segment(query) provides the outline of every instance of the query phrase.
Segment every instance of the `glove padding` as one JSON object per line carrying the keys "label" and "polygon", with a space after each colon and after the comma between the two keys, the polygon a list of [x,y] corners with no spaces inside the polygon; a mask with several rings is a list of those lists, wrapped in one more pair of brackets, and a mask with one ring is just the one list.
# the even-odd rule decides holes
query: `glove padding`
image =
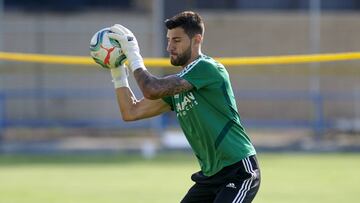
{"label": "glove padding", "polygon": [[110,30],[114,33],[108,33],[109,38],[116,40],[120,43],[122,49],[126,56],[129,61],[130,68],[133,72],[134,71],[139,68],[146,69],[144,65],[143,59],[141,55],[140,54],[140,50],[135,36],[134,35],[130,30],[123,26],[119,24],[115,24],[115,25],[110,28]]}
{"label": "glove padding", "polygon": [[128,80],[127,81],[128,76],[129,76],[127,67],[123,64],[115,68],[110,69],[112,78],[113,79],[112,82],[114,83],[114,87],[116,88],[125,87],[129,87]]}

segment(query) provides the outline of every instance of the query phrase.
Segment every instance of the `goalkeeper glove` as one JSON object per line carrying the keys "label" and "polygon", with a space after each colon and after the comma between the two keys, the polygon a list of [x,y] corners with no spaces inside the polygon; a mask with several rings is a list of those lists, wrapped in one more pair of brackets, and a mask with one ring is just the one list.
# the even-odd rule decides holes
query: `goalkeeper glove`
{"label": "goalkeeper glove", "polygon": [[116,68],[114,68],[110,69],[112,78],[113,79],[112,81],[114,84],[115,89],[122,87],[129,87],[128,80],[127,78],[129,74],[128,75],[128,71],[125,65],[121,65]]}
{"label": "goalkeeper glove", "polygon": [[129,61],[129,65],[131,70],[134,71],[137,69],[141,68],[142,69],[146,69],[143,60],[142,56],[140,55],[140,51],[137,40],[133,33],[128,29],[125,27],[119,24],[116,24],[110,28],[110,30],[114,33],[109,33],[108,36],[113,39],[117,40],[121,45],[121,47],[126,56]]}

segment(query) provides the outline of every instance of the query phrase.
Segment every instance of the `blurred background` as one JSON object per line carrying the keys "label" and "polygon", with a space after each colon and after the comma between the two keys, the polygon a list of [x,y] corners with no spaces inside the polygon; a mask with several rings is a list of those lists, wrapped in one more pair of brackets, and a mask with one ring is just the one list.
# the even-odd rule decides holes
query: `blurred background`
{"label": "blurred background", "polygon": [[[360,2],[355,0],[268,0],[264,1],[242,0],[211,1],[207,0],[168,1],[160,0],[145,1],[135,0],[85,0],[43,1],[1,0],[0,5],[0,51],[65,55],[89,55],[89,40],[97,30],[118,23],[128,27],[136,34],[144,57],[167,57],[165,35],[164,20],[183,10],[196,10],[203,16],[206,26],[205,40],[203,50],[205,54],[215,57],[235,57],[324,53],[353,52],[360,49],[358,37],[360,33]],[[176,117],[171,113],[154,118],[132,123],[125,123],[121,121],[112,85],[108,71],[95,66],[58,65],[48,64],[0,61],[0,151],[4,153],[22,152],[92,151],[100,150],[141,152],[141,150],[184,149],[189,148],[177,124]],[[360,150],[360,61],[350,61],[288,65],[273,65],[228,67],[243,123],[248,130],[258,150],[301,150],[309,151]],[[163,68],[150,68],[154,74],[163,75],[174,73],[179,70],[173,67]],[[131,84],[138,98],[143,97],[132,79]]]}
{"label": "blurred background", "polygon": [[[178,202],[192,184],[187,176],[199,169],[196,162],[172,112],[150,119],[126,123],[121,120],[109,71],[95,65],[75,65],[4,61],[0,61],[0,202],[12,203],[19,202],[69,202],[155,202],[159,203]],[[89,42],[94,32],[117,23],[123,24],[134,32],[139,42],[142,55],[147,58],[156,57],[167,57],[164,20],[183,10],[195,10],[204,18],[206,28],[203,52],[213,57],[235,57],[299,55],[323,53],[356,52],[360,51],[360,0],[214,0],[61,0],[0,0],[0,51],[75,56],[89,56]],[[242,121],[258,151],[264,179],[257,202],[275,203],[318,202],[354,202],[358,201],[360,133],[360,60],[346,60],[282,65],[278,64],[227,66],[231,79]],[[148,69],[157,76],[175,73],[180,69],[172,67],[161,68],[156,66]],[[143,96],[130,76],[130,84],[139,99]],[[170,180],[174,183],[171,187],[163,183]],[[143,190],[139,193],[139,184]]]}

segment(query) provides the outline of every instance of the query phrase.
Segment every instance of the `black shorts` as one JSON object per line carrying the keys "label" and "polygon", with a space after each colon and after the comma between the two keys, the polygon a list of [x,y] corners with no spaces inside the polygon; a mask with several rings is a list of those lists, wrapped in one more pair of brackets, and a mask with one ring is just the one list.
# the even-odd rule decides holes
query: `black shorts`
{"label": "black shorts", "polygon": [[256,156],[250,156],[234,164],[224,168],[213,176],[205,176],[201,171],[193,174],[190,178],[195,182],[181,202],[182,203],[250,203],[256,195],[260,185],[260,171]]}

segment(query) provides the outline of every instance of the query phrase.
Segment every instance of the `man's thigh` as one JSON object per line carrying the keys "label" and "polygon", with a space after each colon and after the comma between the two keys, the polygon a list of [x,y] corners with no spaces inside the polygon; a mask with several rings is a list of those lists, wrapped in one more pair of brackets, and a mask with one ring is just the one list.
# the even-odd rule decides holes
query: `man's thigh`
{"label": "man's thigh", "polygon": [[219,191],[214,201],[214,203],[251,203],[254,198],[256,195],[259,189],[260,184],[260,180],[261,179],[252,177],[252,178],[247,179],[242,181],[238,181],[230,182],[223,186]]}
{"label": "man's thigh", "polygon": [[212,188],[212,187],[207,185],[201,184],[196,183],[190,188],[188,192],[185,196],[181,202],[182,203],[213,203],[216,196],[216,188]]}

